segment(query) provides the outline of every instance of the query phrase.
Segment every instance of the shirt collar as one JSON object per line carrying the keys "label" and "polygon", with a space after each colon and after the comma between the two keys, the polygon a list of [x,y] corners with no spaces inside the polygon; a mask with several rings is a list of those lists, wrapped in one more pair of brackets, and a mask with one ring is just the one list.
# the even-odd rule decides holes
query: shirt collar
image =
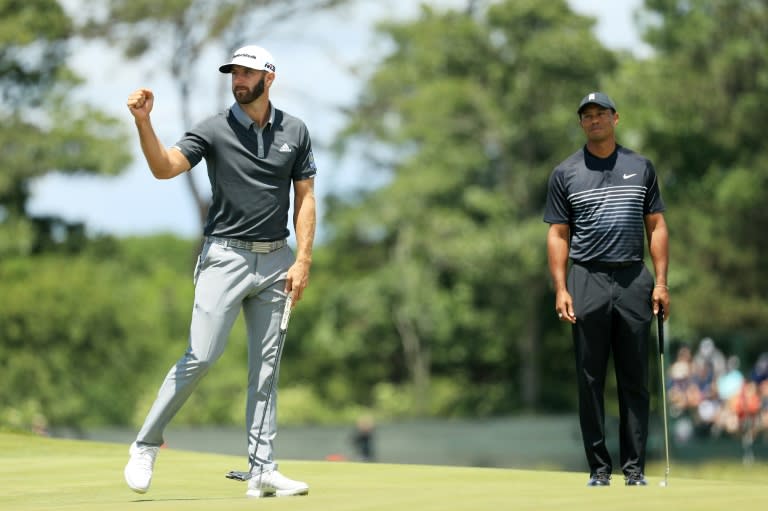
{"label": "shirt collar", "polygon": [[[239,103],[235,102],[230,109],[240,124],[247,129],[250,129],[252,125],[256,124],[243,110]],[[265,127],[271,127],[274,121],[275,117],[275,109],[273,105],[270,100],[269,104],[270,108],[269,118]],[[258,129],[258,124],[255,128]]]}

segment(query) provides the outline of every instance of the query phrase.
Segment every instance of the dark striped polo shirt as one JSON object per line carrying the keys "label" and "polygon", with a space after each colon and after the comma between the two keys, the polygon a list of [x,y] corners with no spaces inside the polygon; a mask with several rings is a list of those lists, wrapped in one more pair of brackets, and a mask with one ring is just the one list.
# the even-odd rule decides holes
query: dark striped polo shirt
{"label": "dark striped polo shirt", "polygon": [[272,241],[289,237],[288,216],[292,181],[312,178],[317,174],[307,126],[300,120],[270,105],[270,121],[261,129],[249,118],[238,104],[234,103],[230,108],[201,122],[174,144],[195,167],[204,157],[212,192],[212,199],[204,231],[205,235],[233,238],[249,241]]}
{"label": "dark striped polo shirt", "polygon": [[551,224],[568,224],[570,228],[570,259],[579,262],[614,262],[641,261],[644,256],[645,237],[644,220],[645,215],[664,211],[665,207],[660,194],[656,173],[651,160],[619,145],[610,157],[604,159],[593,156],[585,146],[556,167],[549,179],[544,221]]}

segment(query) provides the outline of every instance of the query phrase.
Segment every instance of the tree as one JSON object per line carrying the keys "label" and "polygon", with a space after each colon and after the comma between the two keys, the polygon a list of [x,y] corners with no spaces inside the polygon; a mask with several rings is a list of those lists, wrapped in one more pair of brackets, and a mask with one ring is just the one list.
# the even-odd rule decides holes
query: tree
{"label": "tree", "polygon": [[92,240],[77,254],[44,254],[33,257],[4,258],[0,263],[0,280],[3,284],[0,302],[0,426],[8,423],[23,426],[35,421],[52,426],[82,427],[131,423],[136,405],[145,406],[138,397],[154,394],[172,356],[182,351],[188,327],[188,308],[193,292],[189,271],[176,261],[190,250],[191,242],[158,235],[153,238],[117,240],[107,238]]}
{"label": "tree", "polygon": [[[298,13],[335,7],[347,0],[260,0],[256,2],[245,0],[177,0],[162,2],[150,0],[109,0],[105,12],[95,12],[82,27],[83,33],[93,38],[102,38],[122,49],[126,56],[135,59],[151,52],[154,64],[166,66],[178,96],[182,125],[190,128],[192,124],[191,112],[193,84],[199,61],[207,49],[216,49],[228,58],[232,51],[273,24],[290,19]],[[202,232],[209,206],[207,197],[198,188],[191,173],[186,173],[184,177],[196,208]]]}
{"label": "tree", "polygon": [[[597,88],[600,79],[616,65],[614,55],[599,44],[590,30],[594,21],[572,14],[565,2],[514,1],[493,2],[490,7],[440,13],[425,6],[416,22],[382,25],[381,30],[395,46],[369,79],[363,95],[353,110],[341,144],[357,143],[368,148],[368,156],[377,172],[388,172],[389,182],[381,188],[362,193],[356,202],[335,198],[329,204],[330,248],[345,271],[318,317],[317,337],[330,330],[323,318],[351,317],[350,310],[366,316],[337,326],[342,342],[370,342],[368,348],[387,356],[388,379],[412,384],[416,413],[498,413],[540,406],[541,375],[558,374],[559,365],[543,363],[540,353],[550,331],[559,327],[552,319],[544,240],[546,231],[541,219],[547,178],[555,164],[581,145],[574,104],[585,91]],[[462,391],[441,410],[436,410],[431,375],[438,375]],[[568,346],[554,349],[569,358]]]}
{"label": "tree", "polygon": [[0,39],[2,46],[0,53],[0,143],[4,149],[0,157],[0,255],[36,253],[57,246],[73,248],[84,239],[83,225],[69,223],[58,218],[32,218],[26,209],[31,181],[49,172],[115,174],[122,170],[129,157],[120,141],[123,135],[113,119],[91,106],[72,101],[71,94],[81,80],[66,67],[69,40],[74,35],[71,22],[56,0],[33,0],[26,2],[0,0]]}
{"label": "tree", "polygon": [[639,143],[657,163],[669,209],[673,264],[671,268],[674,327],[682,338],[711,335],[723,339],[740,336],[754,344],[763,342],[764,322],[768,309],[765,292],[768,273],[761,261],[768,248],[768,240],[760,234],[768,227],[768,216],[763,206],[767,199],[768,157],[761,120],[768,112],[768,56],[765,51],[768,37],[764,28],[768,20],[768,4],[761,1],[717,0],[676,1],[647,0],[645,38],[655,51],[654,58],[638,67],[626,69],[617,80],[617,89],[631,91],[626,100]]}

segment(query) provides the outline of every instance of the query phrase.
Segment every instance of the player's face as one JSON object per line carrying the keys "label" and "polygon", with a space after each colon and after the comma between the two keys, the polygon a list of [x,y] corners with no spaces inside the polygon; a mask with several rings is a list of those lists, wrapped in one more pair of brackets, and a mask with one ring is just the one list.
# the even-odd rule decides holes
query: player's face
{"label": "player's face", "polygon": [[613,110],[596,105],[590,105],[583,109],[580,115],[580,121],[582,128],[589,139],[595,141],[603,140],[609,137],[613,136],[615,125],[618,119],[618,115]]}
{"label": "player's face", "polygon": [[266,71],[261,71],[239,66],[233,66],[231,73],[232,77],[232,91],[236,101],[240,104],[249,104],[256,100],[264,94],[265,88]]}

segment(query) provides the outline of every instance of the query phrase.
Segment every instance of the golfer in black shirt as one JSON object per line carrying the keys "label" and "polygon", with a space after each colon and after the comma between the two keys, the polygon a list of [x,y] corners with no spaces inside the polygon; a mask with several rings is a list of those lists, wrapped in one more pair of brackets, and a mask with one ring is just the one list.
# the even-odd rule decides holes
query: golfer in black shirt
{"label": "golfer in black shirt", "polygon": [[[647,485],[644,473],[649,414],[648,363],[649,336],[652,319],[662,305],[667,317],[670,309],[667,284],[668,234],[663,214],[664,208],[654,167],[648,159],[617,144],[614,130],[620,119],[613,101],[603,93],[593,92],[583,98],[577,110],[579,122],[587,137],[586,145],[557,166],[550,176],[544,221],[550,224],[547,239],[548,263],[556,293],[555,308],[559,318],[571,324],[576,360],[581,431],[590,473],[589,486],[609,486],[613,466],[606,444],[604,412],[604,391],[608,359],[612,351],[617,382],[620,419],[619,435],[621,468],[627,485]],[[644,247],[647,238],[655,279],[644,264]]]}

